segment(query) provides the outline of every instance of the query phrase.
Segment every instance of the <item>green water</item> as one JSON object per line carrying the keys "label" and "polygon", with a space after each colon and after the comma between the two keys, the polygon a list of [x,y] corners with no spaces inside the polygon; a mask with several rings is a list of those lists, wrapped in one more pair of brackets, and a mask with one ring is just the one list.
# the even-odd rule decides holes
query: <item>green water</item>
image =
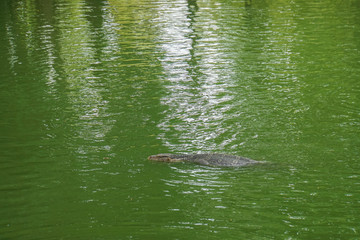
{"label": "green water", "polygon": [[[143,0],[126,1],[64,0],[1,0],[0,5],[0,239],[360,239],[360,1],[311,1]],[[146,156],[162,152],[180,153],[201,152],[217,152],[239,155],[270,162],[266,165],[234,169],[215,168],[183,163],[172,164],[148,162]]]}

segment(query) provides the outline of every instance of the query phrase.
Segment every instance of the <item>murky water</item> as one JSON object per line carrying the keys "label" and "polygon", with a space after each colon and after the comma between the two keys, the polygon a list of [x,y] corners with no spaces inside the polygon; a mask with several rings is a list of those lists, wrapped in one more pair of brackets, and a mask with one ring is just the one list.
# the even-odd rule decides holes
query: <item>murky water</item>
{"label": "murky water", "polygon": [[[136,1],[4,0],[0,5],[0,239],[316,239],[356,239],[360,237],[360,11],[360,1],[225,1],[186,0]],[[219,152],[240,155],[269,162],[265,165],[235,169],[206,167],[192,164],[153,163],[146,160],[148,155],[162,152],[182,153],[199,152]]]}

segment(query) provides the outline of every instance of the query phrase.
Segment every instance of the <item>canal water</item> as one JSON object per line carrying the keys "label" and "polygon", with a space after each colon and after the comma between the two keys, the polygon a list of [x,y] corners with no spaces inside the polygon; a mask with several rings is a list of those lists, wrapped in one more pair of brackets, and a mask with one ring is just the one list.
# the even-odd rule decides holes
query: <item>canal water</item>
{"label": "canal water", "polygon": [[[0,4],[0,239],[360,239],[360,0],[341,1],[193,0],[2,0]],[[157,163],[148,161],[147,156],[163,152],[178,153],[224,153],[238,155],[268,162],[262,165],[235,169],[202,166],[188,163]]]}

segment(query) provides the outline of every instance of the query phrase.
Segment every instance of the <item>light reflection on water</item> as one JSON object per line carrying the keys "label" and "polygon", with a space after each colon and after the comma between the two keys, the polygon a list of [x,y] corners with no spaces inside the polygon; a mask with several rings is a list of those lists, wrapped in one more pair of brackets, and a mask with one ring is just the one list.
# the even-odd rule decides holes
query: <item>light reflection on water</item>
{"label": "light reflection on water", "polygon": [[[359,106],[359,9],[354,0],[338,5],[332,1],[284,3],[264,1],[146,1],[26,1],[18,0],[11,4],[2,0],[1,35],[1,78],[1,162],[0,235],[4,232],[6,238],[19,238],[30,235],[45,239],[61,236],[65,238],[106,238],[105,231],[112,238],[158,239],[207,238],[239,239],[284,238],[354,238],[358,233],[359,153],[358,148]],[[172,152],[226,152],[271,162],[272,166],[238,169],[212,168],[189,164],[150,164],[145,156],[166,150]]]}
{"label": "light reflection on water", "polygon": [[[165,112],[165,117],[162,122],[158,124],[163,133],[159,136],[171,150],[174,146],[168,139],[177,138],[181,146],[177,145],[176,149],[183,151],[189,150],[190,144],[193,149],[201,150],[204,149],[206,143],[208,149],[216,146],[210,142],[223,131],[218,127],[218,132],[206,133],[208,129],[215,128],[221,122],[223,114],[228,107],[216,108],[217,105],[232,100],[227,96],[224,83],[226,76],[221,76],[221,71],[216,66],[220,63],[226,63],[218,46],[219,38],[214,34],[207,34],[206,40],[199,36],[194,26],[195,22],[194,16],[196,13],[194,9],[190,7],[187,11],[180,12],[164,11],[162,18],[167,20],[160,37],[162,39],[174,39],[171,41],[163,41],[162,46],[164,57],[161,61],[168,81],[167,88],[167,94],[161,100],[163,104],[169,106],[169,111]],[[168,132],[173,128],[182,135],[176,136],[167,136]],[[199,54],[198,51],[206,47],[207,54]],[[200,40],[204,46],[199,45]],[[191,139],[191,143],[187,141]]]}

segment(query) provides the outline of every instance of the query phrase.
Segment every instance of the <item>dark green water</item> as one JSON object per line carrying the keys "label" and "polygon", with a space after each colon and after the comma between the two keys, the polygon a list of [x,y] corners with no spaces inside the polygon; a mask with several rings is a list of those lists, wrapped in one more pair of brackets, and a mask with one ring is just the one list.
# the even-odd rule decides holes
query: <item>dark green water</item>
{"label": "dark green water", "polygon": [[[311,1],[141,0],[130,1],[120,0],[97,1],[93,0],[2,0],[0,4],[0,239],[360,239],[360,1]],[[146,160],[147,156],[161,152],[183,153],[194,152],[221,152],[269,161],[270,165],[233,169],[213,168],[190,164],[153,163]]]}

